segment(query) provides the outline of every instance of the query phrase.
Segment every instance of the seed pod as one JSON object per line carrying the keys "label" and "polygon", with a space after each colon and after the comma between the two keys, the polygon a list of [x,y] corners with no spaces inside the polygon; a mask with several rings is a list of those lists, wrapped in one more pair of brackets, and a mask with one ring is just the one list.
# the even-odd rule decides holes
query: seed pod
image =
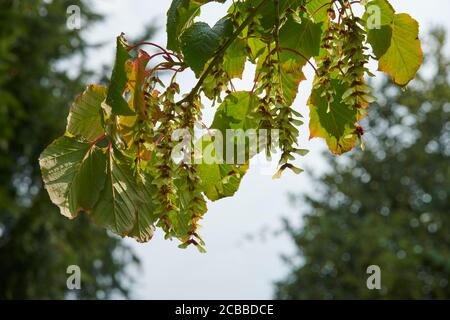
{"label": "seed pod", "polygon": [[336,14],[334,9],[330,8],[327,11],[328,18],[331,20],[334,20],[336,18]]}

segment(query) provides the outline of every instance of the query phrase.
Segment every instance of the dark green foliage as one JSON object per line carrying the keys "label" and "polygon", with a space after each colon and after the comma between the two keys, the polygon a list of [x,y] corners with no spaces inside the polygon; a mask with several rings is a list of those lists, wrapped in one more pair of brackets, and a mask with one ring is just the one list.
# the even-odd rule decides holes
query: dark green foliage
{"label": "dark green foliage", "polygon": [[[431,50],[428,55],[428,68],[434,72],[426,81],[420,77],[404,93],[390,82],[383,83],[379,91],[380,101],[369,111],[367,131],[364,139],[368,146],[365,152],[358,151],[339,159],[329,156],[330,172],[320,179],[315,179],[319,189],[314,196],[295,196],[295,204],[299,206],[307,205],[303,226],[299,229],[287,222],[287,230],[295,244],[297,249],[289,275],[276,285],[276,297],[282,299],[345,299],[349,298],[416,299],[446,299],[450,298],[450,120],[450,106],[449,63],[448,56],[443,56],[445,32],[436,29],[429,37]],[[366,268],[370,265],[379,265],[382,273],[381,280],[382,290],[368,290],[366,286]]]}
{"label": "dark green foliage", "polygon": [[[101,18],[91,12],[85,1],[43,1],[1,0],[0,6],[0,299],[19,298],[64,298],[68,295],[66,267],[73,264],[80,266],[82,273],[82,290],[71,293],[70,297],[89,298],[127,295],[129,280],[125,272],[125,266],[135,260],[133,254],[117,238],[109,236],[106,231],[99,229],[83,217],[72,222],[61,218],[56,207],[50,203],[49,196],[42,187],[41,174],[37,160],[44,147],[57,137],[64,128],[70,102],[83,88],[89,73],[85,71],[70,73],[76,76],[71,78],[57,65],[76,55],[83,54],[86,44],[79,30],[70,31],[66,26],[67,15],[66,10],[71,5],[78,5],[81,9],[86,27]],[[77,64],[73,68],[79,69]]]}

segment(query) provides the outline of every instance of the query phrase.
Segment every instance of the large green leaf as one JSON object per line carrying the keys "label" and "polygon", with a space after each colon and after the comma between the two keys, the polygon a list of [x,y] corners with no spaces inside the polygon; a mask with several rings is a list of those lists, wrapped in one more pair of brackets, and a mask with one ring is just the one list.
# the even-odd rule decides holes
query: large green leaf
{"label": "large green leaf", "polygon": [[154,228],[153,225],[157,218],[153,214],[154,209],[151,199],[151,183],[147,180],[143,183],[138,183],[135,176],[134,176],[130,160],[119,152],[113,149],[107,152],[106,167],[106,177],[104,187],[101,192],[98,201],[90,214],[92,218],[96,223],[109,229],[115,233],[124,236],[133,236],[139,241],[144,242],[149,240],[152,236]]}
{"label": "large green leaf", "polygon": [[103,184],[105,180],[105,155],[102,150],[91,145],[88,152],[79,165],[79,169],[72,182],[68,198],[70,211],[75,215],[81,211],[89,212],[93,207],[98,199],[100,190],[103,188]]}
{"label": "large green leaf", "polygon": [[[395,14],[395,11],[388,1],[384,0],[371,0],[366,6],[366,12],[363,17],[368,34],[367,41],[370,43],[375,55],[379,60],[379,70],[387,73],[392,76],[395,83],[402,86],[407,85],[414,77],[423,61],[423,56],[420,41],[418,37],[419,31],[419,26],[417,22],[407,14]],[[379,20],[375,15],[380,12]]]}
{"label": "large green leaf", "polygon": [[198,78],[202,72],[206,63],[210,60],[217,49],[219,48],[221,41],[223,41],[232,34],[233,28],[231,21],[227,19],[221,19],[211,28],[207,23],[201,22],[195,23],[184,32],[181,38],[182,43],[181,45],[185,60],[185,61],[195,73]]}
{"label": "large green leaf", "polygon": [[88,143],[81,142],[76,139],[71,137],[63,136],[55,141],[43,151],[39,159],[43,180],[52,202],[60,208],[62,214],[70,218],[75,218],[80,211],[90,211],[96,203],[98,196],[104,185],[105,177],[105,164],[106,160],[105,156],[100,149],[95,146]]}
{"label": "large green leaf", "polygon": [[130,160],[118,152],[108,149],[104,150],[99,148],[94,144],[82,142],[73,137],[63,136],[51,144],[42,154],[39,160],[45,186],[52,202],[60,208],[62,214],[70,218],[74,218],[82,211],[90,215],[96,223],[122,236],[130,236],[141,242],[149,241],[153,235],[154,225],[157,218],[153,214],[154,210],[151,198],[155,188],[151,183],[151,176],[140,176],[138,183],[132,171]]}
{"label": "large green leaf", "polygon": [[67,119],[67,124],[66,131],[75,136],[78,136],[87,141],[93,141],[101,135],[104,131],[101,121],[101,104],[106,95],[106,87],[98,85],[90,85],[83,93],[76,98],[70,109],[69,115]]}
{"label": "large green leaf", "polygon": [[407,14],[396,14],[392,23],[392,39],[389,47],[382,57],[379,60],[379,70],[387,73],[392,76],[394,82],[401,86],[407,85],[415,76],[423,61],[423,55],[419,38],[418,39],[419,27],[417,22]]}
{"label": "large green leaf", "polygon": [[129,107],[123,96],[128,80],[125,65],[126,63],[131,57],[128,51],[128,47],[125,39],[123,35],[117,37],[116,57],[106,98],[104,108],[109,112],[115,115],[133,115],[134,113]]}
{"label": "large green leaf", "polygon": [[313,89],[310,97],[308,101],[308,105],[310,109],[310,121],[309,125],[310,133],[310,139],[316,137],[324,138],[330,150],[337,155],[351,150],[355,145],[357,138],[355,132],[355,128],[358,118],[358,111],[354,108],[342,103],[342,96],[348,88],[340,84],[338,80],[332,80],[332,86],[337,90],[333,100],[328,111],[328,102],[324,96],[321,89]]}
{"label": "large green leaf", "polygon": [[[185,30],[192,24],[194,18],[200,14],[200,9],[201,5],[210,2],[214,0],[173,0],[169,9],[167,13],[167,23],[166,27],[167,37],[167,48],[176,52],[180,52],[180,37]],[[225,3],[225,0],[215,0],[217,2]]]}

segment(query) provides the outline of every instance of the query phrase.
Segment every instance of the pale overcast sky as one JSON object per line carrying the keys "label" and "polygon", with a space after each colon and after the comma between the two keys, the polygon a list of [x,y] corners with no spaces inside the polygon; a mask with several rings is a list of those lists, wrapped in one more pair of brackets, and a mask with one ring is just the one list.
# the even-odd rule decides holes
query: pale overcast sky
{"label": "pale overcast sky", "polygon": [[[284,276],[287,270],[279,258],[281,253],[290,253],[293,247],[285,236],[276,237],[272,235],[273,231],[279,229],[281,216],[286,216],[299,221],[299,209],[294,209],[289,206],[287,199],[287,192],[311,192],[312,188],[305,174],[297,176],[286,172],[280,180],[272,180],[270,175],[265,175],[257,168],[253,168],[244,178],[236,196],[209,205],[209,210],[204,219],[201,232],[207,244],[207,254],[199,254],[196,249],[181,250],[177,248],[177,243],[163,240],[160,231],[149,244],[139,244],[126,240],[138,253],[143,262],[141,270],[135,272],[137,282],[135,288],[135,297],[149,299],[267,299],[272,297],[274,281]],[[136,36],[141,34],[143,27],[153,20],[161,29],[154,41],[165,45],[165,14],[170,5],[170,0],[92,0],[95,9],[106,15],[107,20],[88,31],[87,35],[91,42],[101,41],[108,43],[105,47],[91,52],[89,65],[94,68],[113,62],[115,37],[122,32],[130,36]],[[420,22],[422,39],[431,26],[442,25],[450,31],[450,0],[390,0],[397,12],[407,12]],[[320,140],[308,140],[309,130],[306,125],[301,128],[301,146],[311,150],[310,154],[299,160],[299,166],[312,168],[320,172],[325,168],[320,152],[325,146]],[[311,85],[311,70],[306,70],[308,81],[302,82],[295,106],[307,119],[308,113],[305,104]],[[205,6],[201,18],[212,25],[223,15],[225,6],[214,2]],[[192,74],[178,78],[183,88],[187,90],[195,83]],[[236,83],[236,88],[243,90],[249,88],[251,76],[247,71],[248,78]],[[245,240],[248,234],[258,236],[252,241]],[[211,118],[211,112],[205,111],[207,117]],[[261,239],[259,235],[265,235],[265,239]]]}

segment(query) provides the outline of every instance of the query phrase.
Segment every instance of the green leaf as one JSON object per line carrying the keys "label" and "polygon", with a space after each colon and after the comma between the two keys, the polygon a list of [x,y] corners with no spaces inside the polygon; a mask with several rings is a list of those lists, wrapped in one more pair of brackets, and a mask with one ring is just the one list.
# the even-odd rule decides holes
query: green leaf
{"label": "green leaf", "polygon": [[310,133],[310,139],[316,137],[324,138],[330,150],[335,154],[342,154],[352,149],[356,142],[355,125],[359,118],[357,110],[341,102],[342,96],[347,89],[344,85],[340,84],[338,80],[332,80],[332,84],[336,90],[336,94],[328,112],[328,102],[324,96],[321,89],[313,89],[310,97],[308,101],[308,105],[310,109],[310,121],[309,125]]}
{"label": "green leaf", "polygon": [[[277,0],[279,1],[270,0],[265,3],[260,9],[258,15],[259,19],[259,24],[265,32],[271,32],[273,26],[277,23],[278,17],[277,13],[283,14],[288,8],[295,10],[298,6],[302,5],[303,0]],[[251,8],[257,7],[263,1],[259,0],[248,0],[243,3],[249,3]],[[278,7],[276,6],[278,2]],[[252,10],[248,9],[246,10]]]}
{"label": "green leaf", "polygon": [[[202,159],[196,166],[197,172],[200,178],[200,188],[209,200],[214,201],[221,199],[221,198],[233,196],[238,189],[241,181],[248,169],[248,164],[239,165],[235,165],[223,163],[223,152],[216,149],[216,145],[211,137],[206,134],[197,144],[201,143],[202,152],[203,158],[206,154],[211,157],[207,162]],[[215,159],[216,164],[210,159]]]}
{"label": "green leaf", "polygon": [[101,121],[101,104],[106,96],[106,87],[98,85],[90,85],[83,93],[76,98],[70,109],[69,115],[67,119],[67,124],[66,131],[72,135],[79,136],[83,139],[89,141],[93,141],[104,133]]}
{"label": "green leaf", "polygon": [[105,179],[106,159],[105,155],[102,150],[96,147],[90,147],[88,152],[79,165],[79,169],[72,182],[68,198],[70,211],[74,214],[81,211],[88,212],[92,209],[98,199],[100,191],[103,187]]}
{"label": "green leaf", "polygon": [[153,225],[157,218],[153,214],[154,208],[151,199],[151,183],[147,180],[143,183],[138,183],[132,169],[130,160],[116,150],[112,149],[107,152],[106,167],[106,177],[104,187],[100,194],[99,199],[92,211],[90,215],[94,222],[109,229],[113,232],[122,236],[131,236],[142,242],[148,241],[152,236],[154,228]]}
{"label": "green leaf", "polygon": [[225,71],[230,78],[238,78],[242,79],[242,75],[244,70],[247,57],[246,45],[246,41],[238,38],[233,42],[225,52],[224,56],[223,67]]}
{"label": "green leaf", "polygon": [[[238,189],[241,180],[248,168],[248,159],[255,154],[249,155],[248,144],[248,137],[245,138],[245,155],[238,153],[239,149],[235,151],[232,163],[227,163],[226,154],[228,144],[226,130],[228,129],[243,130],[243,135],[247,129],[258,129],[259,121],[255,116],[258,103],[258,97],[251,92],[245,91],[229,94],[217,110],[211,128],[219,131],[222,135],[222,142],[214,143],[213,137],[205,134],[195,148],[200,148],[199,143],[201,143],[201,153],[203,157],[197,167],[197,171],[201,179],[201,187],[207,198],[214,201],[224,197],[232,196]],[[245,163],[238,165],[237,161],[242,158]],[[237,139],[232,142],[234,148],[238,142]],[[217,150],[216,145],[220,145],[221,149]]]}
{"label": "green leaf", "polygon": [[62,214],[72,219],[76,217],[80,211],[90,211],[96,203],[99,193],[103,187],[105,179],[105,157],[101,150],[94,145],[87,143],[81,142],[76,139],[71,137],[63,136],[55,141],[43,151],[39,159],[43,180],[52,202],[60,208]]}
{"label": "green leaf", "polygon": [[388,25],[384,25],[379,29],[375,29],[369,30],[367,38],[367,42],[371,45],[373,52],[378,59],[379,59],[386,53],[389,48],[391,44],[392,34],[392,28]]}
{"label": "green leaf", "polygon": [[412,18],[407,14],[396,14],[392,24],[392,38],[390,46],[384,55],[379,60],[379,70],[387,73],[392,76],[394,82],[401,86],[406,86],[415,76],[423,61],[423,55],[419,38],[418,39],[419,27],[417,21]]}
{"label": "green leaf", "polygon": [[255,63],[256,59],[263,53],[265,48],[266,48],[266,44],[259,38],[255,37],[252,37],[247,39],[247,43],[249,51],[249,58],[252,63]]}
{"label": "green leaf", "polygon": [[199,9],[201,5],[200,1],[180,0],[173,0],[171,5],[167,13],[167,24],[166,28],[167,32],[167,48],[180,53],[179,38],[186,28],[191,25],[194,17],[200,14],[200,10]]}
{"label": "green leaf", "polygon": [[116,115],[134,115],[134,112],[129,107],[123,96],[128,80],[125,65],[126,63],[131,57],[128,51],[128,45],[123,35],[120,35],[117,39],[117,45],[115,61],[105,103],[103,106],[107,112]]}
{"label": "green leaf", "polygon": [[[367,3],[365,7],[365,12],[362,18],[366,26],[367,31],[377,28],[381,26],[389,25],[394,21],[395,11],[391,4],[386,0],[372,0]],[[380,14],[378,18],[378,13]],[[377,25],[379,21],[379,26]]]}
{"label": "green leaf", "polygon": [[200,164],[197,168],[199,176],[201,180],[200,186],[206,196],[209,200],[214,201],[227,197],[233,196],[239,188],[242,179],[248,169],[248,165],[235,166],[224,164],[217,165],[209,164]]}
{"label": "green leaf", "polygon": [[306,79],[304,74],[302,70],[304,63],[299,61],[295,61],[290,59],[285,60],[285,55],[281,54],[280,57],[280,62],[281,66],[280,73],[280,81],[281,91],[283,94],[285,106],[288,107],[292,105],[297,95],[300,82]]}
{"label": "green leaf", "polygon": [[39,160],[44,182],[52,202],[60,208],[62,214],[70,218],[74,218],[82,211],[90,215],[94,222],[122,236],[129,235],[142,242],[150,240],[153,234],[154,224],[157,218],[152,214],[154,210],[151,198],[156,188],[150,184],[151,177],[140,177],[141,183],[137,182],[132,170],[130,161],[118,152],[107,150],[105,151],[92,144],[79,141],[72,137],[62,136],[45,149]]}
{"label": "green leaf", "polygon": [[[180,52],[180,37],[187,28],[192,25],[193,19],[200,14],[200,7],[205,4],[214,0],[173,0],[169,9],[167,13],[167,23],[166,27],[167,37],[167,48],[173,51]],[[216,0],[216,2],[225,2],[225,0]]]}
{"label": "green leaf", "polygon": [[290,15],[286,22],[283,26],[280,31],[279,39],[280,47],[283,48],[280,54],[280,85],[287,107],[293,104],[298,92],[298,87],[301,81],[306,80],[302,70],[308,59],[319,54],[321,37],[321,24],[317,24],[308,19],[302,19],[300,24]]}
{"label": "green leaf", "polygon": [[[320,50],[321,37],[322,33],[322,23],[315,23],[311,20],[306,18],[302,18],[300,23],[295,20],[292,16],[289,16],[287,20],[280,30],[279,37],[280,46],[286,48],[290,48],[299,52],[308,59],[318,55]],[[294,53],[286,51],[282,53],[293,60],[303,60],[303,65],[307,61]]]}
{"label": "green leaf", "polygon": [[206,64],[212,57],[215,52],[219,47],[221,42],[232,34],[233,28],[231,21],[227,19],[221,19],[211,28],[207,23],[201,22],[195,23],[184,32],[181,38],[182,44],[182,51],[186,62],[195,73],[198,78],[206,65]]}
{"label": "green leaf", "polygon": [[[211,128],[221,132],[224,145],[223,149],[224,157],[224,162],[235,164],[242,164],[249,160],[260,150],[250,149],[250,144],[257,143],[256,129],[258,129],[260,120],[256,113],[258,106],[259,98],[251,92],[245,91],[240,91],[228,95],[217,109]],[[229,147],[233,147],[233,153],[227,154]],[[233,129],[229,133],[234,135],[227,136],[227,129]],[[234,159],[226,159],[232,155]],[[229,137],[234,141],[227,141]],[[247,131],[252,128],[254,132]]]}
{"label": "green leaf", "polygon": [[245,130],[250,129],[257,129],[259,124],[259,123],[255,115],[256,110],[258,106],[258,97],[250,91],[238,91],[230,94],[226,97],[221,105],[217,108],[213,122],[211,126],[212,129],[217,129],[225,133],[225,129],[241,129]]}
{"label": "green leaf", "polygon": [[375,55],[378,59],[385,54],[391,44],[392,34],[392,25],[395,15],[395,11],[394,9],[387,0],[374,0],[367,3],[365,12],[362,18],[364,23],[367,34],[367,41],[371,46]]}

